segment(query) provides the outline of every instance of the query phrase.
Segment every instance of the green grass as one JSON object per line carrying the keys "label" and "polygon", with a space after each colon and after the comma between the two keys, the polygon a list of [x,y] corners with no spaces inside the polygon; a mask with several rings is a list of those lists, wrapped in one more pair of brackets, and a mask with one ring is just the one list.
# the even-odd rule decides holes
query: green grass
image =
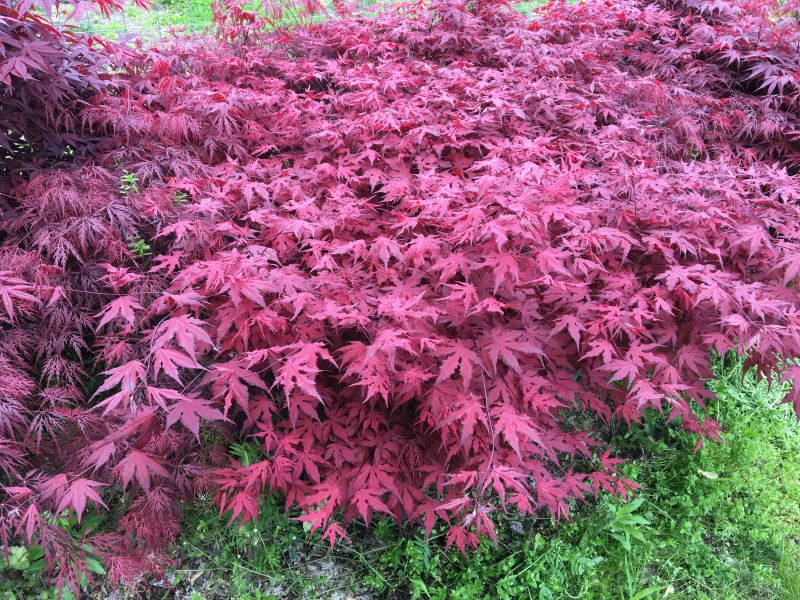
{"label": "green grass", "polygon": [[783,589],[783,594],[784,598],[793,600],[800,599],[800,552],[796,543],[789,543],[785,548],[781,558],[779,569],[779,575]]}
{"label": "green grass", "polygon": [[152,7],[146,10],[131,4],[124,11],[113,14],[109,20],[96,13],[86,13],[78,25],[80,30],[113,39],[123,39],[127,36],[137,36],[146,41],[153,41],[170,36],[171,29],[179,30],[188,35],[200,35],[211,25],[212,14],[209,0],[155,0]]}
{"label": "green grass", "polygon": [[[726,427],[725,443],[711,444],[694,454],[694,438],[664,423],[663,416],[651,414],[640,428],[615,432],[613,444],[631,457],[626,472],[645,487],[631,504],[608,497],[576,509],[573,521],[554,526],[548,519],[501,518],[498,545],[487,542],[468,556],[444,549],[441,529],[426,543],[418,530],[401,531],[389,521],[378,522],[370,532],[352,528],[353,545],[342,545],[329,554],[322,545],[306,544],[302,526],[284,516],[274,499],[266,498],[260,521],[237,530],[218,518],[211,508],[202,503],[189,510],[189,526],[181,543],[188,556],[203,560],[230,583],[226,597],[245,599],[270,597],[266,592],[272,586],[274,597],[327,598],[337,589],[369,591],[379,598],[404,597],[446,600],[580,598],[606,600],[639,600],[650,598],[737,600],[745,598],[800,600],[800,429],[788,406],[780,404],[781,392],[742,374],[739,365],[720,371],[711,386],[720,398],[708,410]],[[316,564],[334,565],[334,572],[311,568]]]}
{"label": "green grass", "polygon": [[518,2],[514,3],[514,5],[517,10],[523,14],[529,14],[536,9],[541,7],[547,4],[547,0],[532,0],[528,1]]}
{"label": "green grass", "polygon": [[[188,35],[200,35],[211,26],[212,13],[210,7],[210,0],[153,0],[153,5],[148,11],[131,4],[122,12],[116,13],[108,20],[98,14],[87,13],[78,24],[81,31],[114,39],[123,39],[127,36],[139,37],[147,42],[155,41],[169,36],[172,29],[179,30]],[[515,3],[515,7],[524,14],[528,14],[547,3],[547,0],[531,0]],[[362,0],[362,4],[365,8],[374,4],[378,0]]]}

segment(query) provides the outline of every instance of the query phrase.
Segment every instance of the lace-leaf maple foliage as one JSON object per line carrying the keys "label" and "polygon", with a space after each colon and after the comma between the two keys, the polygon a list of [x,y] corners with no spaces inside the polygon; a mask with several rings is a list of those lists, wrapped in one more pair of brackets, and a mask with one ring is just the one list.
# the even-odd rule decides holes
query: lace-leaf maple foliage
{"label": "lace-leaf maple foliage", "polygon": [[[602,430],[611,419],[634,423],[653,407],[702,438],[717,439],[720,424],[701,419],[711,352],[743,351],[758,372],[798,383],[788,397],[800,410],[800,370],[781,371],[782,361],[799,355],[800,189],[794,174],[798,164],[797,26],[791,9],[757,1],[656,3],[598,0],[578,5],[552,4],[531,22],[499,3],[439,1],[388,7],[372,19],[342,12],[336,20],[256,35],[258,16],[240,9],[216,21],[226,42],[185,45],[130,56],[126,90],[97,96],[82,117],[102,138],[93,160],[36,173],[14,190],[19,212],[2,246],[0,284],[0,467],[6,485],[0,513],[2,539],[41,543],[62,581],[74,584],[79,560],[61,562],[75,546],[103,558],[112,579],[130,583],[158,562],[179,530],[180,501],[210,490],[233,519],[252,519],[265,488],[276,492],[332,545],[350,521],[382,514],[431,528],[444,522],[448,543],[464,549],[493,533],[492,514],[498,510],[568,516],[570,504],[602,491],[625,495],[635,484],[622,478]],[[117,532],[69,539],[52,519],[63,511],[83,512],[113,507]],[[229,459],[225,445],[244,438],[258,441],[264,457],[245,465]]]}
{"label": "lace-leaf maple foliage", "polygon": [[[0,192],[8,192],[9,178],[43,167],[44,161],[50,162],[64,157],[65,152],[85,152],[92,135],[82,127],[78,114],[89,98],[113,82],[111,67],[117,48],[105,41],[79,33],[72,22],[86,11],[98,11],[106,15],[122,6],[117,0],[81,0],[60,2],[52,0],[1,0],[0,5],[0,151],[2,155],[0,166]],[[136,0],[143,5],[145,0]]]}

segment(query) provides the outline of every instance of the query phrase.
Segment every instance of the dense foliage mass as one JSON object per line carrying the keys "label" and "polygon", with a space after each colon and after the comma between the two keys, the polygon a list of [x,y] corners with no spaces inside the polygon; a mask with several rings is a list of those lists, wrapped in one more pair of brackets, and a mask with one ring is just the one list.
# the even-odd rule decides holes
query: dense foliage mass
{"label": "dense foliage mass", "polygon": [[[106,14],[121,6],[117,0],[97,0],[60,3],[52,0],[0,0],[0,158],[0,192],[8,192],[9,178],[41,167],[44,160],[53,161],[68,152],[87,151],[91,137],[81,125],[78,115],[86,100],[112,82],[110,69],[113,48],[100,40],[78,34],[70,22],[86,10],[99,10]],[[8,204],[0,201],[0,208]]]}
{"label": "dense foliage mass", "polygon": [[[323,23],[258,35],[259,18],[238,6],[216,20],[223,41],[136,54],[127,60],[128,88],[99,95],[81,118],[101,138],[92,161],[35,173],[13,191],[17,212],[0,250],[0,468],[7,484],[0,512],[2,538],[40,544],[61,582],[76,586],[79,558],[89,552],[104,559],[113,578],[129,581],[152,567],[179,530],[180,500],[210,490],[233,518],[251,519],[265,487],[277,492],[331,543],[344,534],[341,524],[381,513],[431,528],[438,518],[448,522],[448,542],[462,549],[493,533],[492,512],[499,509],[567,515],[570,501],[605,490],[624,495],[635,485],[618,475],[613,450],[604,444],[602,423],[638,421],[647,408],[662,410],[701,439],[718,437],[718,424],[697,416],[709,394],[710,352],[747,352],[750,364],[768,376],[800,352],[799,312],[800,239],[798,117],[798,29],[790,6],[757,1],[648,3],[626,0],[552,5],[532,23],[498,3],[438,1],[392,7],[373,19],[349,15]],[[119,531],[73,539],[53,517],[67,511],[83,516],[88,504],[112,507]],[[259,440],[264,459],[243,464],[226,458],[225,444],[247,437]],[[782,376],[794,382],[800,370],[793,366]],[[800,409],[800,379],[791,397]]]}

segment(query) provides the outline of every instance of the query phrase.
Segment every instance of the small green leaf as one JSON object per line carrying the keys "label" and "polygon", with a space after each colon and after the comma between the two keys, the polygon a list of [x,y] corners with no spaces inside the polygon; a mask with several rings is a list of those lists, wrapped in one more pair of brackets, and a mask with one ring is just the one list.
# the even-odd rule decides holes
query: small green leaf
{"label": "small green leaf", "polygon": [[89,571],[103,576],[106,572],[102,564],[96,559],[92,557],[87,557],[86,562],[86,566]]}
{"label": "small green leaf", "polygon": [[718,479],[719,475],[717,473],[705,471],[700,469],[698,469],[698,473],[704,477],[708,478],[709,479],[714,480]]}
{"label": "small green leaf", "polygon": [[7,566],[16,570],[25,570],[30,567],[30,562],[26,548],[21,546],[12,546],[8,548]]}
{"label": "small green leaf", "polygon": [[656,593],[660,591],[661,588],[656,586],[651,586],[640,591],[631,597],[630,600],[641,600],[645,598],[649,597]]}

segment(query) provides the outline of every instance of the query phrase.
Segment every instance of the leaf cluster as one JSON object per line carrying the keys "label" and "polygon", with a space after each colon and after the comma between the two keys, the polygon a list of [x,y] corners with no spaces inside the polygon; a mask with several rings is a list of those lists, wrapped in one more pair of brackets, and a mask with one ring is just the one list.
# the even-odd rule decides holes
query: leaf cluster
{"label": "leaf cluster", "polygon": [[[636,425],[652,410],[702,440],[719,438],[720,425],[699,411],[712,399],[710,354],[745,353],[759,377],[780,378],[786,359],[800,356],[800,219],[794,83],[771,80],[781,65],[798,64],[796,24],[770,1],[724,3],[611,1],[551,5],[533,22],[500,3],[439,1],[389,7],[370,20],[340,8],[337,20],[268,32],[245,25],[238,35],[125,54],[124,89],[99,94],[80,116],[101,137],[93,157],[66,168],[42,168],[13,189],[17,209],[0,247],[0,466],[6,496],[0,504],[0,534],[40,545],[50,566],[84,547],[62,536],[51,523],[59,514],[111,507],[117,531],[91,536],[92,551],[106,559],[112,580],[133,584],[142,572],[163,567],[159,555],[178,535],[182,500],[213,492],[222,511],[243,522],[256,518],[263,490],[279,493],[304,523],[333,546],[355,518],[368,525],[377,515],[446,531],[446,543],[464,550],[495,534],[499,514],[548,514],[558,521],[601,490],[624,497],[637,485],[623,474],[606,433],[609,424]],[[231,461],[224,446],[246,439],[259,444],[259,457]],[[800,370],[791,364],[784,372],[796,408],[800,407]]]}

